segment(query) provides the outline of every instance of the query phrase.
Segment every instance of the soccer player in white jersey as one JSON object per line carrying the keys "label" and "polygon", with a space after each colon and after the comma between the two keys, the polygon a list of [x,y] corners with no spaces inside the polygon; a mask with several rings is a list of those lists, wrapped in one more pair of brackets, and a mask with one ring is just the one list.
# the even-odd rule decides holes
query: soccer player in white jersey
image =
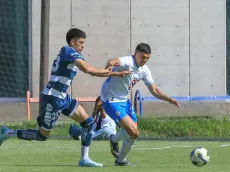
{"label": "soccer player in white jersey", "polygon": [[82,144],[81,153],[81,157],[79,162],[79,166],[86,167],[84,166],[93,167],[102,167],[102,164],[92,161],[88,156],[89,147],[92,139],[92,126],[94,121],[91,116],[90,118],[82,106],[78,104],[77,100],[69,95],[66,91],[71,84],[76,74],[78,69],[84,72],[93,76],[103,77],[112,76],[124,76],[131,73],[129,72],[111,72],[111,67],[104,69],[95,68],[88,64],[80,53],[81,53],[83,49],[86,36],[85,32],[81,30],[76,28],[72,28],[67,32],[66,36],[67,46],[63,46],[60,51],[53,63],[50,79],[48,83],[43,91],[41,95],[40,104],[40,114],[37,120],[39,126],[38,130],[31,129],[19,130],[11,130],[4,126],[0,128],[0,145],[8,138],[12,136],[16,136],[20,139],[29,140],[45,141],[49,137],[52,130],[54,126],[56,121],[61,113],[70,118],[76,121],[81,125],[83,129],[81,139],[82,137],[81,146]]}
{"label": "soccer player in white jersey", "polygon": [[[139,135],[139,132],[137,124],[137,118],[131,103],[129,99],[129,92],[131,89],[138,81],[143,80],[145,84],[148,88],[152,95],[159,99],[166,101],[174,105],[179,108],[178,102],[174,99],[170,98],[161,91],[154,83],[154,81],[151,75],[151,72],[146,64],[150,57],[151,53],[151,49],[149,45],[145,43],[140,43],[136,48],[133,55],[112,59],[107,62],[106,68],[113,67],[113,71],[123,71],[128,70],[133,71],[133,73],[123,78],[115,77],[108,77],[103,84],[101,91],[101,98],[103,102],[103,106],[106,112],[115,122],[119,124],[123,128],[115,135],[111,135],[110,142],[111,152],[116,159],[114,165],[119,166],[131,165],[126,159],[126,157],[130,151]],[[122,140],[123,141],[121,151],[119,149],[118,142]]]}
{"label": "soccer player in white jersey", "polygon": [[[116,134],[116,125],[114,121],[106,114],[103,108],[102,103],[100,96],[98,96],[95,102],[94,110],[93,111],[92,116],[95,120],[94,124],[92,128],[92,139],[95,140],[108,140],[112,134]],[[69,133],[72,138],[76,140],[79,140],[79,138],[81,135],[82,127],[72,124],[71,124],[69,128]]]}

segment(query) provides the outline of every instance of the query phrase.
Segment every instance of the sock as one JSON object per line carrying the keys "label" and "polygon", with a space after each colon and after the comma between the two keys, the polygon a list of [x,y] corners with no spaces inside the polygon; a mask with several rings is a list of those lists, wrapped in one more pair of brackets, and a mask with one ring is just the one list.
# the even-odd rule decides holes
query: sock
{"label": "sock", "polygon": [[121,129],[117,134],[113,135],[114,136],[110,139],[114,142],[117,143],[121,140],[126,140],[126,138],[130,138],[129,137],[126,131],[124,130],[126,129]]}
{"label": "sock", "polygon": [[17,130],[17,137],[20,139],[29,140],[33,140],[44,141],[48,138],[44,136],[37,130],[33,130],[29,129],[27,130]]}
{"label": "sock", "polygon": [[82,126],[81,139],[81,146],[82,144],[81,151],[81,157],[84,158],[88,158],[89,147],[91,143],[92,139],[92,128],[94,121],[92,117],[90,117],[84,121],[80,124]]}
{"label": "sock", "polygon": [[124,162],[126,159],[126,157],[130,151],[133,147],[136,140],[137,139],[129,139],[131,138],[124,140],[122,144],[121,153],[120,151],[119,158],[116,160],[119,162]]}
{"label": "sock", "polygon": [[89,146],[82,146],[81,149],[81,153],[82,153],[81,157],[84,158],[88,158],[89,148]]}

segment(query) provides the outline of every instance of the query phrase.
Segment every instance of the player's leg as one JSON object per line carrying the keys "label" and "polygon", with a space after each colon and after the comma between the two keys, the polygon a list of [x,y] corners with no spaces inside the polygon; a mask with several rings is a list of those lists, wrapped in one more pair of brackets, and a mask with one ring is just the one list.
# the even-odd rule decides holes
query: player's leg
{"label": "player's leg", "polygon": [[16,130],[11,130],[4,126],[3,125],[0,129],[0,145],[7,139],[11,137],[16,137],[20,139],[32,141],[30,140],[45,141],[46,141],[48,137],[49,136],[51,131],[45,131],[45,130],[41,128],[38,130],[32,129]]}
{"label": "player's leg", "polygon": [[119,166],[130,165],[126,160],[126,158],[129,152],[130,152],[134,145],[136,140],[139,135],[138,126],[137,128],[137,123],[133,121],[130,117],[131,116],[126,116],[120,120],[119,123],[122,127],[122,128],[119,134],[117,135],[113,135],[115,136],[111,138],[113,142],[119,140],[120,137],[122,141],[123,139],[122,145],[122,149],[121,147],[120,153],[118,156],[118,157],[115,162],[115,165]]}
{"label": "player's leg", "polygon": [[59,116],[59,114],[55,104],[52,104],[52,103],[51,99],[55,99],[54,97],[48,96],[43,95],[42,97],[41,95],[41,99],[40,103],[41,103],[40,107],[41,107],[40,111],[40,115],[37,119],[38,125],[39,125],[39,129],[31,129],[15,130],[11,130],[6,127],[1,127],[0,132],[0,145],[8,138],[12,137],[16,137],[20,139],[27,140],[33,140],[42,141],[46,141],[50,134],[53,127],[54,127],[55,123]]}
{"label": "player's leg", "polygon": [[[126,157],[132,148],[139,134],[138,128],[136,123],[137,121],[135,112],[133,111],[131,103],[128,100],[127,102],[117,103],[110,103],[108,102],[104,103],[103,101],[103,106],[106,112],[111,118],[117,122],[119,122],[119,125],[123,128],[116,134],[111,136],[110,141],[111,148],[111,152],[115,158],[117,158],[115,162],[115,165],[123,166],[124,165],[132,165],[126,161]],[[116,146],[121,139],[123,142],[121,152],[119,153]]]}
{"label": "player's leg", "polygon": [[122,118],[119,120],[119,124],[124,130],[123,135],[124,137],[121,150],[119,156],[115,162],[115,165],[121,166],[124,165],[131,165],[126,160],[126,158],[128,154],[133,147],[138,136],[139,136],[139,132],[137,122],[137,118],[131,103],[128,99],[126,106],[126,110],[125,111],[128,116],[126,116]]}
{"label": "player's leg", "polygon": [[81,158],[79,162],[79,166],[98,167],[102,167],[103,165],[99,163],[97,163],[91,160],[88,155],[89,149],[92,139],[92,128],[94,121],[94,119],[88,115],[82,106],[78,104],[77,100],[69,97],[69,105],[68,109],[63,110],[63,114],[74,120],[80,124],[82,128],[81,137]]}
{"label": "player's leg", "polygon": [[117,133],[115,131],[108,127],[104,127],[106,128],[103,128],[93,132],[92,139],[95,140],[108,140],[112,134],[113,134]]}

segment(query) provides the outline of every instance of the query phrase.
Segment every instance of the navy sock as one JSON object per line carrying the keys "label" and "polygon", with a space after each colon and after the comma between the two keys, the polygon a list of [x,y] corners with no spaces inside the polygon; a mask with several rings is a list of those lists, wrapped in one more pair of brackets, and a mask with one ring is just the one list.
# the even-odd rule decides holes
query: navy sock
{"label": "navy sock", "polygon": [[94,121],[95,120],[91,117],[90,117],[84,121],[80,124],[82,127],[81,138],[81,142],[82,146],[90,146],[92,139],[92,128]]}
{"label": "navy sock", "polygon": [[26,130],[18,130],[17,133],[17,137],[20,139],[29,140],[33,140],[44,141],[48,138],[44,136],[37,130],[28,129]]}

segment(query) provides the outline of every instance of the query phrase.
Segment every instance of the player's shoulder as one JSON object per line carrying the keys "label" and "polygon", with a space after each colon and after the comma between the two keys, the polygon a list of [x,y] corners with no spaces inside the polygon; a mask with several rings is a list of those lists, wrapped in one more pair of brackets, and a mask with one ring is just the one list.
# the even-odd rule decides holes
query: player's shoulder
{"label": "player's shoulder", "polygon": [[71,47],[69,46],[63,46],[62,50],[63,48],[64,50],[66,55],[69,55],[74,56],[72,55],[83,56],[81,54]]}
{"label": "player's shoulder", "polygon": [[141,67],[142,71],[147,72],[145,73],[151,72],[148,66],[146,64]]}
{"label": "player's shoulder", "polygon": [[122,66],[126,65],[130,65],[131,66],[132,65],[134,61],[132,56],[131,55],[127,56],[119,57],[121,65]]}
{"label": "player's shoulder", "polygon": [[71,56],[77,58],[83,59],[84,60],[83,56],[77,51],[71,47],[69,46],[63,46],[62,49],[64,55],[67,56]]}
{"label": "player's shoulder", "polygon": [[131,55],[119,57],[121,59],[129,60],[133,60],[133,57]]}

